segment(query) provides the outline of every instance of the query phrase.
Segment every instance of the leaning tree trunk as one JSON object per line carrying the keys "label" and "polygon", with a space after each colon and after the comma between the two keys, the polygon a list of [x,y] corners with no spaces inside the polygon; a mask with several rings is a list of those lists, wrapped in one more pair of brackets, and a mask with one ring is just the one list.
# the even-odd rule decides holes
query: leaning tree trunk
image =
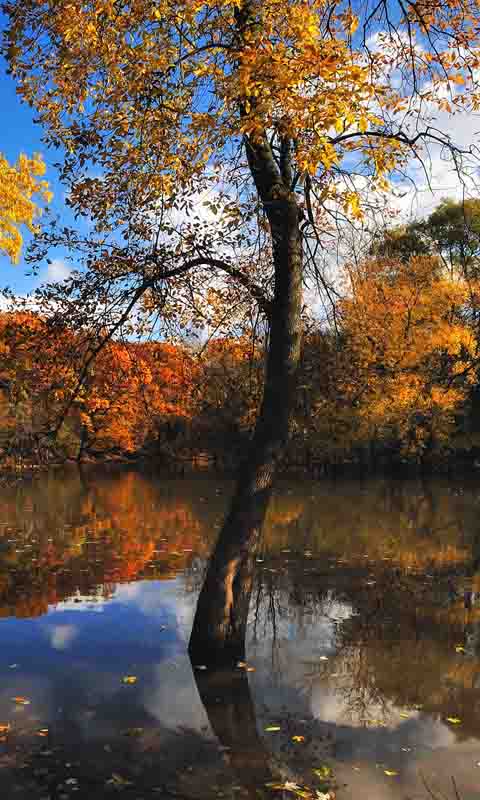
{"label": "leaning tree trunk", "polygon": [[[265,140],[258,145],[247,145],[250,167],[270,224],[275,275],[275,286],[270,315],[270,331],[263,399],[247,459],[241,470],[230,508],[209,563],[207,573],[198,601],[189,647],[190,655],[194,664],[218,664],[233,663],[244,658],[246,628],[257,548],[278,464],[284,453],[288,439],[296,391],[301,342],[302,283],[302,247],[299,210],[295,194],[289,190],[288,170],[280,172],[274,160],[268,144]],[[289,145],[285,142],[285,153],[289,156]]]}

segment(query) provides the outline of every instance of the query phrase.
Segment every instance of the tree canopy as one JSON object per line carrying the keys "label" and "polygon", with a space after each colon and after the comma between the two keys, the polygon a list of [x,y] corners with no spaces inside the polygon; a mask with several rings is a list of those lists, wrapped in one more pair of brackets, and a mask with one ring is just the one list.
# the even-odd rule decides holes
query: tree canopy
{"label": "tree canopy", "polygon": [[[421,158],[428,141],[438,147],[455,147],[449,133],[435,125],[438,111],[475,110],[478,105],[477,63],[478,6],[475,0],[446,4],[388,2],[355,4],[317,0],[225,2],[221,0],[181,0],[175,2],[47,0],[5,4],[10,23],[4,44],[21,96],[35,108],[49,144],[63,145],[66,155],[61,178],[69,185],[69,202],[77,213],[93,217],[98,235],[91,249],[75,235],[58,232],[47,241],[80,248],[76,256],[111,279],[133,278],[150,296],[150,309],[156,300],[165,308],[165,279],[176,279],[170,298],[176,311],[184,308],[193,288],[197,293],[214,272],[228,278],[222,299],[233,292],[231,278],[266,309],[270,291],[265,224],[257,224],[287,192],[292,194],[304,218],[306,257],[314,266],[332,215],[358,216],[396,170],[404,170],[411,155]],[[185,289],[178,280],[193,267],[207,269]],[[263,261],[253,276],[251,269],[263,244]]]}

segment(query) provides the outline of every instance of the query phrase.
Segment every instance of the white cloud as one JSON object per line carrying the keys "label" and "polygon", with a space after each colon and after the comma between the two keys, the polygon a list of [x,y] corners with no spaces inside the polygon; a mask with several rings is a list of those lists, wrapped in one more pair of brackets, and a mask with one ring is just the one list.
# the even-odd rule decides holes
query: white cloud
{"label": "white cloud", "polygon": [[78,628],[74,625],[55,625],[48,629],[48,632],[51,646],[55,649],[60,651],[67,650],[78,634]]}
{"label": "white cloud", "polygon": [[45,278],[42,278],[42,283],[47,282],[51,283],[58,282],[62,282],[68,278],[71,273],[72,268],[66,264],[62,259],[54,259],[47,267]]}

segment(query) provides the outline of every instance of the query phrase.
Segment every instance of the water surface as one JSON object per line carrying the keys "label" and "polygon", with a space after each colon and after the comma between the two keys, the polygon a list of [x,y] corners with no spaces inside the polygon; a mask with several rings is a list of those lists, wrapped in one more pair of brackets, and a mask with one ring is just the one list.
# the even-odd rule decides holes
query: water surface
{"label": "water surface", "polygon": [[203,571],[231,491],[230,483],[205,474],[179,480],[122,469],[50,472],[31,483],[0,490],[0,794],[2,798],[132,797],[235,798],[265,794],[295,798],[297,790],[266,787],[266,783],[326,790],[324,775],[335,773],[339,800],[427,798],[428,789],[465,800],[480,798],[480,608],[475,601],[480,585],[480,482],[386,480],[280,483],[269,511],[251,609],[246,665],[234,677],[209,675],[188,660],[186,645]]}

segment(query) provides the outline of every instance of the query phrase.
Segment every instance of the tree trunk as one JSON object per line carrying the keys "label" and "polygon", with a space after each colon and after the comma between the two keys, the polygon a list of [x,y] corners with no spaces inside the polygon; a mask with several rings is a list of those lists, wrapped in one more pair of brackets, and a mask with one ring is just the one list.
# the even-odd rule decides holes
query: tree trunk
{"label": "tree trunk", "polygon": [[190,655],[194,664],[230,664],[243,659],[245,654],[245,635],[257,548],[278,464],[284,454],[289,435],[296,393],[301,341],[302,283],[302,247],[299,210],[296,198],[273,161],[268,144],[264,142],[248,148],[250,167],[270,223],[275,275],[274,297],[271,306],[269,346],[263,399],[247,459],[241,470],[230,508],[208,566],[207,574],[198,601],[189,647]]}

